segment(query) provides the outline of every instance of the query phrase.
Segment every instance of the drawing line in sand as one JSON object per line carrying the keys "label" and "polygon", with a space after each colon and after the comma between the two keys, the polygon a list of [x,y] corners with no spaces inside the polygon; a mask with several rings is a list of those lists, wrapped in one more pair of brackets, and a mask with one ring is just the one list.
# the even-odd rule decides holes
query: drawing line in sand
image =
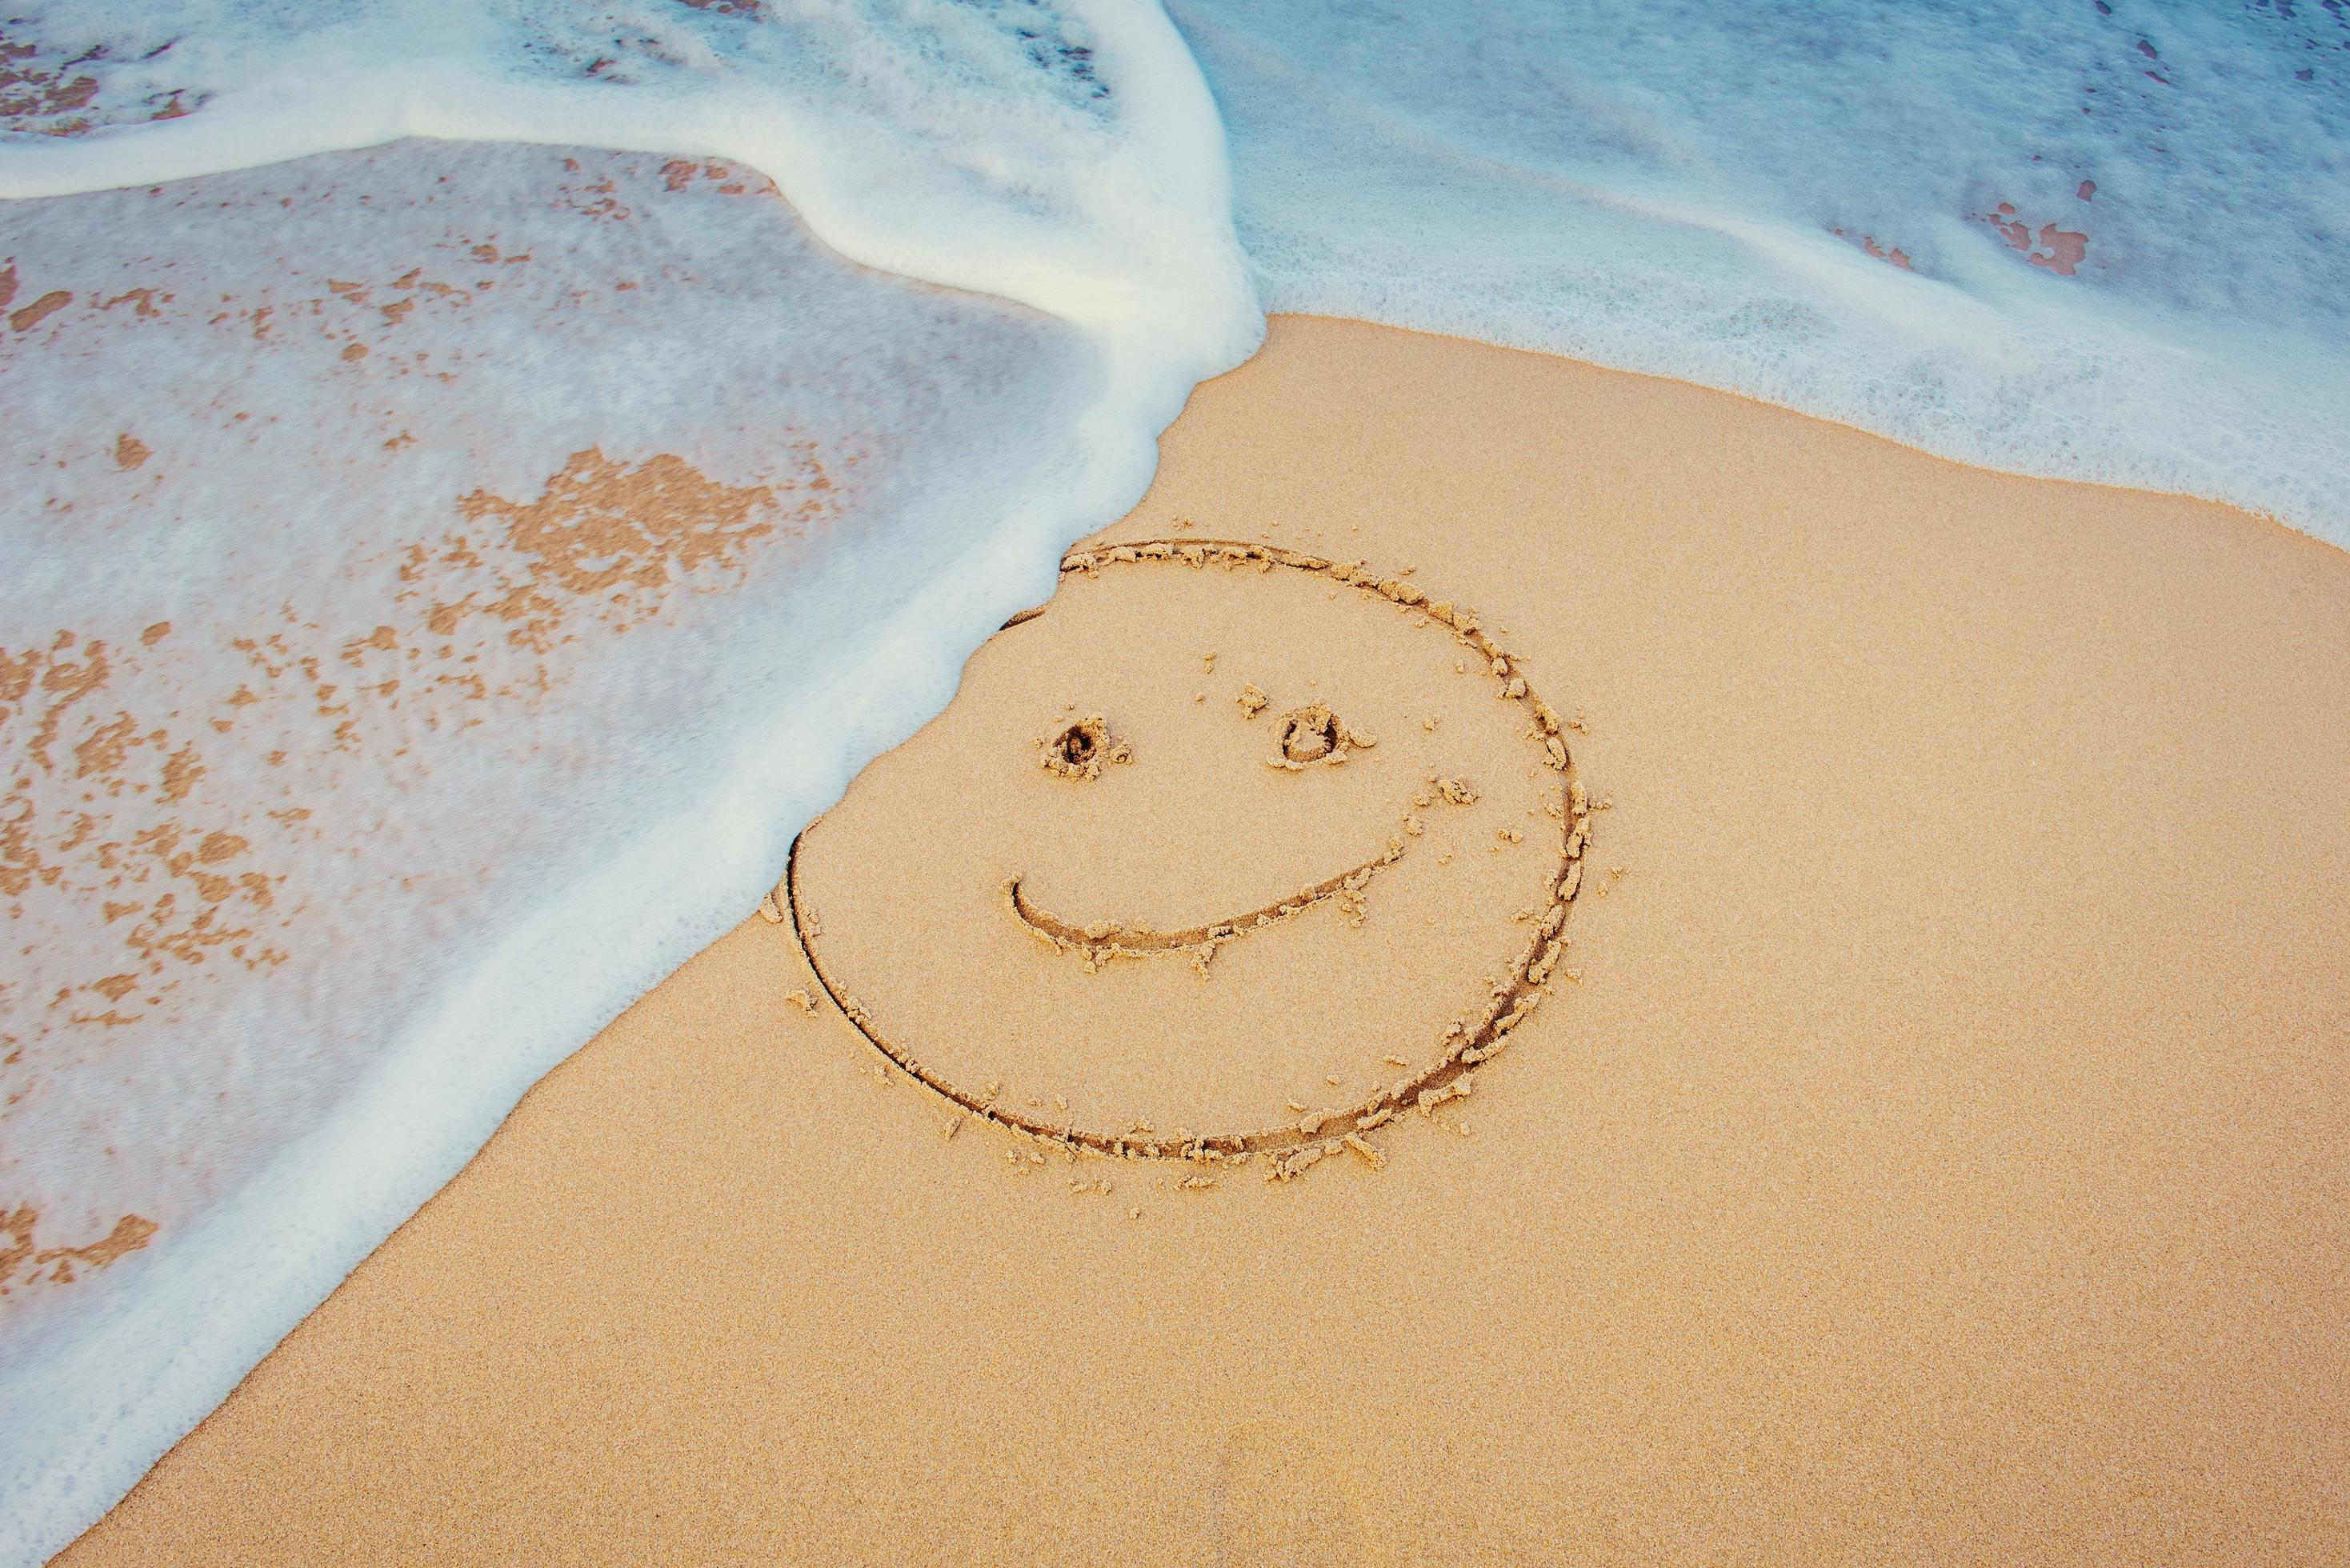
{"label": "drawing line in sand", "polygon": [[[1526,738],[1540,746],[1544,764],[1565,777],[1557,866],[1538,916],[1529,910],[1534,934],[1482,1009],[1446,1026],[1436,1061],[1342,1108],[1307,1112],[1295,1121],[1251,1129],[1163,1136],[1140,1123],[1117,1133],[1002,1104],[995,1091],[972,1092],[926,1066],[907,1044],[891,1039],[824,964],[815,943],[822,927],[802,899],[798,857],[806,830],[793,844],[773,921],[789,921],[795,940],[826,996],[857,1032],[891,1064],[970,1116],[1069,1155],[1243,1165],[1262,1155],[1271,1180],[1290,1180],[1324,1158],[1349,1153],[1378,1168],[1385,1157],[1366,1136],[1415,1107],[1423,1114],[1472,1092],[1474,1069],[1505,1050],[1512,1033],[1539,1005],[1567,944],[1563,927],[1581,887],[1592,807],[1564,738],[1569,726],[1528,684],[1515,659],[1485,634],[1472,610],[1430,597],[1407,580],[1312,554],[1241,541],[1162,539],[1075,550],[1063,559],[1061,572],[1095,575],[1113,566],[1152,562],[1264,572],[1281,568],[1320,576],[1395,605],[1420,626],[1440,626],[1480,657],[1500,699],[1523,704],[1532,720]],[[1358,898],[1368,878],[1401,857],[1404,840],[1397,839],[1384,855],[1267,909],[1191,930],[1166,934],[1070,926],[1026,903],[1016,877],[1005,884],[1006,899],[1022,926],[1055,946],[1086,952],[1089,972],[1106,957],[1189,950],[1201,969],[1218,943],[1344,895]],[[1438,795],[1460,805],[1476,796],[1459,781],[1431,780]]]}
{"label": "drawing line in sand", "polygon": [[1373,877],[1402,857],[1405,840],[1398,838],[1380,855],[1347,872],[1312,885],[1280,900],[1238,917],[1163,934],[1134,922],[1100,921],[1079,927],[1036,908],[1024,895],[1022,877],[1012,877],[1003,887],[1014,916],[1024,929],[1057,950],[1081,952],[1087,973],[1119,958],[1139,959],[1176,952],[1189,955],[1196,971],[1204,976],[1218,947],[1294,918],[1326,902],[1336,900],[1354,923],[1360,924],[1363,891]]}

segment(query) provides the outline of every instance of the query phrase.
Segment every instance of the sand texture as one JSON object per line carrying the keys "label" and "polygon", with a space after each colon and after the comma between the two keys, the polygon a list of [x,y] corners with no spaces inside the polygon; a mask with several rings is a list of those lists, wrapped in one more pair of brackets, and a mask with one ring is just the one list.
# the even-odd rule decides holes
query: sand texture
{"label": "sand texture", "polygon": [[1280,318],[1256,360],[1196,392],[1142,505],[1072,556],[1056,597],[976,654],[956,701],[807,831],[778,894],[538,1085],[493,1142],[62,1561],[141,1562],[2323,1563],[2350,1550],[2350,556],[2215,504],[1986,473],[1740,399],[1537,356],[1332,320]]}

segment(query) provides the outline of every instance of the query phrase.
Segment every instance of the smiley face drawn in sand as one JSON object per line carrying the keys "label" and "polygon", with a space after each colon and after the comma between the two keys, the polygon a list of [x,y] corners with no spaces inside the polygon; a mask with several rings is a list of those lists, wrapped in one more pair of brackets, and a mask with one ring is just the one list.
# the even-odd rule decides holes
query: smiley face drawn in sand
{"label": "smiley face drawn in sand", "polygon": [[833,1006],[876,1051],[967,1117],[1008,1129],[1035,1150],[1193,1162],[1201,1183],[1253,1160],[1279,1180],[1336,1155],[1382,1166],[1381,1131],[1399,1118],[1456,1121],[1482,1067],[1566,977],[1567,916],[1582,883],[1590,805],[1565,744],[1569,725],[1531,687],[1523,667],[1467,609],[1430,597],[1409,578],[1300,552],[1233,541],[1166,539],[1082,549],[1064,560],[1062,592],[974,655],[954,704],[912,742],[878,761],[795,845],[776,903]]}

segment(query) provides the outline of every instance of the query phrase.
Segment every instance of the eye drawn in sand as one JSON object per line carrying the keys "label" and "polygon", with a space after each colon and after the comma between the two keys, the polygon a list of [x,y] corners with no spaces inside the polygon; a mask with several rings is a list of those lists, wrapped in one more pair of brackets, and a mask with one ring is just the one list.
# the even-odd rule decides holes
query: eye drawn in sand
{"label": "eye drawn in sand", "polygon": [[[1090,1120],[1061,1093],[1006,1094],[1001,1077],[976,1083],[966,1041],[927,1044],[875,1016],[833,957],[810,886],[807,847],[822,819],[795,841],[783,885],[764,913],[789,928],[824,996],[886,1064],[948,1102],[951,1131],[975,1118],[1028,1144],[1010,1153],[1016,1169],[1061,1157],[1190,1162],[1183,1187],[1209,1191],[1225,1168],[1261,1162],[1269,1180],[1286,1181],[1325,1159],[1346,1158],[1383,1168],[1382,1131],[1414,1111],[1422,1117],[1470,1096],[1482,1064],[1501,1054],[1565,971],[1566,919],[1582,886],[1593,805],[1567,751],[1568,722],[1529,685],[1523,664],[1464,607],[1432,598],[1406,577],[1269,545],[1184,537],[1077,550],[1063,561],[1064,579],[1136,572],[1274,573],[1326,586],[1329,598],[1400,611],[1408,638],[1445,637],[1454,647],[1447,664],[1500,704],[1521,756],[1492,764],[1522,767],[1542,805],[1529,825],[1475,830],[1495,856],[1523,843],[1548,868],[1525,867],[1534,902],[1492,917],[1513,946],[1506,968],[1413,1055],[1390,1046],[1385,1080],[1320,1108],[1292,1099],[1290,1119],[1197,1129],[1135,1120]],[[1388,804],[1387,837],[1367,857],[1261,905],[1159,928],[1135,918],[1049,908],[1018,871],[999,882],[1000,904],[1018,930],[1100,984],[1112,966],[1153,969],[1150,960],[1180,959],[1211,990],[1220,950],[1309,920],[1337,919],[1325,943],[1360,925],[1373,882],[1419,852],[1433,870],[1461,852],[1430,852],[1430,823],[1451,812],[1469,824],[1492,793],[1463,776],[1383,777],[1376,738],[1348,722],[1344,700],[1284,705],[1252,681],[1216,722],[1253,733],[1259,776],[1295,778],[1295,791],[1326,772]],[[1045,772],[1086,786],[1059,799],[1115,807],[1091,792],[1149,773],[1150,734],[1125,738],[1117,722],[1096,713],[1072,720],[1039,742]],[[1327,982],[1300,971],[1277,983],[1289,992]]]}
{"label": "eye drawn in sand", "polygon": [[1088,782],[1099,778],[1105,765],[1131,762],[1131,750],[1111,733],[1105,720],[1097,713],[1066,725],[1040,747],[1040,765],[1047,772],[1076,782]]}
{"label": "eye drawn in sand", "polygon": [[1348,729],[1326,704],[1314,703],[1284,714],[1278,727],[1277,754],[1267,759],[1269,766],[1295,771],[1312,765],[1334,765],[1345,763],[1351,750],[1367,749],[1377,743],[1372,738]]}

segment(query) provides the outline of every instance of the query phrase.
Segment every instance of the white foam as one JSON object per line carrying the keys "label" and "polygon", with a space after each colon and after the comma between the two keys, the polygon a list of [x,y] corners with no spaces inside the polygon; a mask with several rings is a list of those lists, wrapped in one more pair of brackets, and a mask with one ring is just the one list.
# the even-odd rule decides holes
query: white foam
{"label": "white foam", "polygon": [[[0,1290],[0,1562],[36,1562],[92,1521],[482,1143],[530,1082],[749,909],[777,876],[791,836],[869,757],[945,704],[962,660],[1009,611],[1048,595],[1060,547],[1137,500],[1190,385],[1244,356],[1261,328],[1231,229],[1221,135],[1203,88],[1162,16],[1131,5],[489,5],[59,6],[8,26],[88,131],[0,142],[0,275],[26,325],[0,328],[1,731],[13,765],[0,861],[19,960],[5,977],[0,1218],[34,1211],[33,1248]],[[140,1251],[75,1255],[133,1216],[157,1227]]]}
{"label": "white foam", "polygon": [[[1182,361],[1206,375],[1253,345],[1253,300],[1231,234],[1222,133],[1195,67],[1157,8],[1111,0],[972,4],[689,4],[662,0],[583,6],[556,0],[369,0],[325,8],[298,0],[192,0],[166,11],[117,0],[34,10],[23,29],[98,83],[96,134],[11,142],[0,165],[0,196],[58,194],[179,179],[413,136],[576,145],[736,159],[769,175],[828,245],[863,265],[1032,305],[1115,337],[1142,371]],[[182,119],[145,120],[158,105],[196,107]]]}
{"label": "white foam", "polygon": [[[1658,6],[1644,0],[1503,0],[1476,7],[1304,5],[1283,0],[1170,0],[1228,121],[1241,231],[1268,308],[1357,316],[1694,379],[1859,425],[1947,455],[2023,472],[2185,491],[2264,510],[2341,545],[2350,536],[2350,15],[2341,5],[2068,3]],[[2072,276],[2028,261],[2061,259],[2042,228],[2087,236]],[[2013,206],[2025,252],[1987,220]],[[1914,272],[1866,254],[1902,251]]]}

